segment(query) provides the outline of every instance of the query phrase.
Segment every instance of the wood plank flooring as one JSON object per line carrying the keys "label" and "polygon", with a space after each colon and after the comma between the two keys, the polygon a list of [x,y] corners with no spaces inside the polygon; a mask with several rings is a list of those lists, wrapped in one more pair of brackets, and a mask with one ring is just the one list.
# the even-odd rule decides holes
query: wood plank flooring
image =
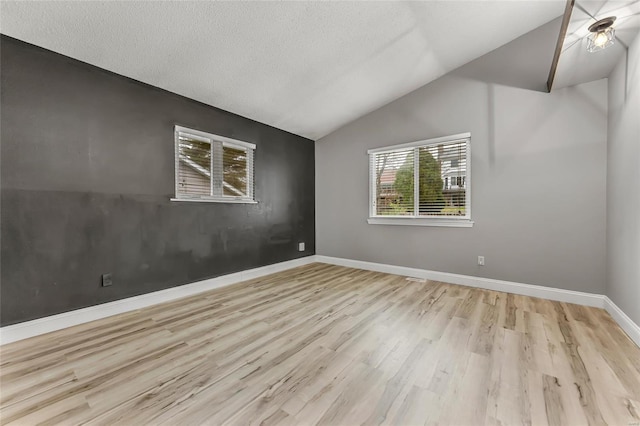
{"label": "wood plank flooring", "polygon": [[0,347],[0,423],[5,424],[43,424],[158,425],[224,424],[417,425],[640,425],[640,351],[604,310],[442,283],[408,281],[404,277],[322,264],[313,264],[184,299],[66,329]]}

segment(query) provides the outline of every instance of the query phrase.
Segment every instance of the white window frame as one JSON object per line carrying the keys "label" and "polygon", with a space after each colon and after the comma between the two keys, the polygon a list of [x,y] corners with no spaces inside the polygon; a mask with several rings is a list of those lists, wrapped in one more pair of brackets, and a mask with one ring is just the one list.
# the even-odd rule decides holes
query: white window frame
{"label": "white window frame", "polygon": [[[175,125],[174,130],[174,171],[175,197],[171,201],[232,203],[256,204],[254,193],[255,176],[254,167],[254,158],[256,145],[251,143],[225,137],[193,129]],[[180,134],[187,135],[196,140],[207,143],[220,142],[222,146],[242,150],[251,150],[252,154],[247,156],[247,196],[237,196],[223,195],[219,196],[209,195],[184,194],[179,192],[179,184],[178,180],[179,172],[179,138]],[[213,152],[212,154],[212,170],[214,163]],[[213,186],[213,176],[211,180]]]}
{"label": "white window frame", "polygon": [[[371,149],[367,151],[369,158],[369,216],[367,220],[368,224],[379,225],[437,226],[442,227],[472,227],[474,223],[471,218],[471,133],[467,132],[453,135],[423,140],[407,143]],[[428,217],[416,215],[408,216],[376,215],[376,183],[374,178],[375,158],[377,154],[389,153],[410,148],[418,149],[422,147],[466,139],[466,169],[465,216],[437,217]],[[419,189],[417,185],[418,177],[414,171],[416,197],[413,198],[415,203],[419,202],[417,195]],[[414,154],[414,167],[418,168],[419,156]],[[415,209],[414,213],[419,211]]]}

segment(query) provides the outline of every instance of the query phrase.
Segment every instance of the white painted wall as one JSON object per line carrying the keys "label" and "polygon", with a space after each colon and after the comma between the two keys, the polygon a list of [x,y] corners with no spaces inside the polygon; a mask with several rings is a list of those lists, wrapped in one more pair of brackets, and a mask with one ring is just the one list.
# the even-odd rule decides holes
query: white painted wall
{"label": "white painted wall", "polygon": [[[512,281],[594,293],[603,293],[605,285],[607,82],[602,80],[560,90],[550,94],[487,82],[467,68],[464,72],[449,74],[363,117],[316,142],[316,204],[317,254],[323,255]],[[368,172],[367,149],[470,131],[472,135],[472,218],[475,222],[474,228],[450,228],[368,225]],[[477,266],[477,255],[485,255],[486,267]]]}
{"label": "white painted wall", "polygon": [[608,79],[609,113],[607,161],[607,278],[606,293],[636,324],[640,324],[640,35],[631,45],[626,56],[621,59]]}

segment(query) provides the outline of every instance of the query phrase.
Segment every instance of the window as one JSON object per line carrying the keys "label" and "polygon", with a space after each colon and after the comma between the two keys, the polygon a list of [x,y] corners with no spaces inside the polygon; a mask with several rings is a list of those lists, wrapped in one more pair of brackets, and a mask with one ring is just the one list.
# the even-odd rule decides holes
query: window
{"label": "window", "polygon": [[377,224],[472,227],[470,207],[470,133],[451,136],[368,150],[370,161],[370,211],[368,223]]}
{"label": "window", "polygon": [[175,125],[175,185],[176,197],[172,200],[189,201],[202,201],[248,203],[254,203],[254,177],[253,156],[255,148],[253,144],[182,127]]}

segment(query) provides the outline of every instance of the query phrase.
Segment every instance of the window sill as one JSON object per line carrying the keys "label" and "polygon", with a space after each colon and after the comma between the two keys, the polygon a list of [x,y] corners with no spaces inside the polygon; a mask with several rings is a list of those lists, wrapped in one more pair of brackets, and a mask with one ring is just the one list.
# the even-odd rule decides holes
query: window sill
{"label": "window sill", "polygon": [[202,198],[171,198],[170,201],[175,202],[188,202],[211,203],[221,203],[242,204],[257,204],[257,201],[253,200],[235,199],[224,199]]}
{"label": "window sill", "polygon": [[457,219],[423,218],[413,218],[391,217],[371,217],[367,219],[368,224],[381,225],[393,225],[416,226],[456,227],[465,227],[469,228],[473,226],[474,222],[469,219]]}

